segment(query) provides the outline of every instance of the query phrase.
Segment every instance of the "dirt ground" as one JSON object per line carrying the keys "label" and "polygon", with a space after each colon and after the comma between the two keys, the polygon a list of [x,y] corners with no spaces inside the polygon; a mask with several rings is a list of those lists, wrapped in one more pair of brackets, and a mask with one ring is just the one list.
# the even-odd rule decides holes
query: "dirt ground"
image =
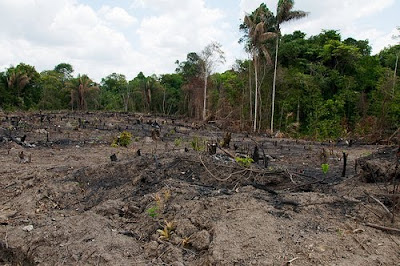
{"label": "dirt ground", "polygon": [[[218,124],[198,125],[185,120],[120,113],[76,113],[60,112],[51,114],[31,113],[0,114],[0,265],[295,265],[400,265],[400,232],[400,210],[393,205],[400,200],[391,194],[399,180],[397,146],[374,146],[354,144],[350,147],[344,143],[322,143],[233,133],[229,147],[217,150],[217,154],[209,154],[206,143],[221,142],[225,133]],[[132,134],[133,142],[127,147],[111,147],[112,140],[124,129]],[[244,167],[230,157],[252,156],[255,146],[259,147],[260,161]],[[378,183],[366,177],[365,169],[370,169],[373,178],[380,178]],[[347,156],[346,175],[342,177],[344,151]],[[152,133],[157,127],[155,120],[161,128],[159,138]],[[382,161],[375,166],[366,162],[377,158]],[[323,163],[330,165],[326,174],[320,169]],[[114,153],[117,161],[109,160]]]}

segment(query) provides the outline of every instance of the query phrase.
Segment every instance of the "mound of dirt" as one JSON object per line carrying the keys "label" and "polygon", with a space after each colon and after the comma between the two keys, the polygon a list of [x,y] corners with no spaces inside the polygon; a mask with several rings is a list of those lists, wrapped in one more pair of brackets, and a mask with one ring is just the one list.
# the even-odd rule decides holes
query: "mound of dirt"
{"label": "mound of dirt", "polygon": [[391,182],[396,179],[400,179],[400,148],[394,147],[388,147],[370,155],[362,158],[358,159],[356,163],[356,167],[360,176],[361,180],[371,183],[380,182]]}

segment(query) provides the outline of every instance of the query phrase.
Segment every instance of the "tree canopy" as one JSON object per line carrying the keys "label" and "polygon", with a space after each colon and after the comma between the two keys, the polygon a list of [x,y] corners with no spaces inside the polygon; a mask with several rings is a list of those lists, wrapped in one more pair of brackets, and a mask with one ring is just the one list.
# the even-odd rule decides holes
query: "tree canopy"
{"label": "tree canopy", "polygon": [[[63,62],[51,69],[38,73],[34,66],[23,63],[9,67],[0,73],[0,108],[5,111],[24,110],[109,110],[131,112],[148,112],[169,115],[179,115],[199,119],[204,118],[204,107],[207,106],[207,116],[226,121],[227,125],[238,130],[253,130],[264,133],[273,124],[275,129],[285,132],[288,136],[324,139],[348,136],[384,136],[400,128],[400,87],[398,66],[400,53],[400,44],[386,47],[376,55],[372,55],[368,40],[359,40],[350,37],[343,40],[339,31],[327,29],[314,36],[308,36],[300,30],[281,36],[279,29],[280,23],[304,16],[305,12],[292,10],[294,1],[280,0],[275,16],[264,3],[244,18],[240,26],[243,36],[240,41],[251,56],[251,60],[238,60],[232,68],[222,73],[212,73],[212,64],[224,59],[221,47],[215,44],[208,46],[202,51],[188,53],[184,61],[176,61],[176,73],[166,73],[159,76],[139,73],[129,81],[124,74],[112,73],[105,77],[97,84],[88,75],[80,73],[74,74],[73,65]],[[271,54],[277,53],[279,60],[274,71]],[[277,89],[275,103],[273,97],[273,84],[275,76]],[[279,51],[275,46],[279,36]]]}

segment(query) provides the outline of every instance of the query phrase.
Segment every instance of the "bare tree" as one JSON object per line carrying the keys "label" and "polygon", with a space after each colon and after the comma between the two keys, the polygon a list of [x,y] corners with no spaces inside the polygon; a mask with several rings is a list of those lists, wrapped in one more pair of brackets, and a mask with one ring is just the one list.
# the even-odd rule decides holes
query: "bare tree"
{"label": "bare tree", "polygon": [[203,49],[203,50],[200,55],[201,63],[201,68],[204,80],[203,95],[203,106],[202,119],[206,121],[206,114],[207,106],[206,108],[207,98],[207,83],[209,75],[210,75],[214,68],[216,64],[225,62],[224,52],[222,51],[221,46],[222,45],[217,42],[213,42],[209,44]]}

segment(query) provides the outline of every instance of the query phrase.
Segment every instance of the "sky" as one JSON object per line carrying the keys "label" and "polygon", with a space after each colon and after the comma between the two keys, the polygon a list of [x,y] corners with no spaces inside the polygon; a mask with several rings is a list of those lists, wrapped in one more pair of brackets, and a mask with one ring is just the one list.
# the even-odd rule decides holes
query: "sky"
{"label": "sky", "polygon": [[[8,67],[17,65],[22,62],[34,66],[38,72],[52,69],[60,63],[70,63],[75,70],[74,75],[87,74],[98,83],[103,78],[113,73],[123,74],[131,81],[141,70],[145,75],[173,73],[176,67],[175,61],[185,61],[187,53],[194,52],[200,53],[210,42],[220,42],[226,58],[226,63],[214,69],[221,72],[231,68],[237,59],[245,59],[249,56],[244,52],[243,45],[238,43],[242,34],[238,29],[246,13],[251,13],[263,2],[275,13],[277,0],[258,1],[254,0],[116,0],[112,1],[102,0],[0,0],[0,71],[5,71]],[[306,33],[308,37],[319,34],[323,29],[340,31],[343,38],[352,37],[359,40],[369,40],[373,53],[377,53],[383,48],[397,43],[392,37],[399,32],[395,29],[400,23],[397,19],[400,8],[400,0],[295,0],[294,10],[301,10],[309,12],[309,16],[303,19],[283,24],[281,28],[285,35],[298,29]]]}

